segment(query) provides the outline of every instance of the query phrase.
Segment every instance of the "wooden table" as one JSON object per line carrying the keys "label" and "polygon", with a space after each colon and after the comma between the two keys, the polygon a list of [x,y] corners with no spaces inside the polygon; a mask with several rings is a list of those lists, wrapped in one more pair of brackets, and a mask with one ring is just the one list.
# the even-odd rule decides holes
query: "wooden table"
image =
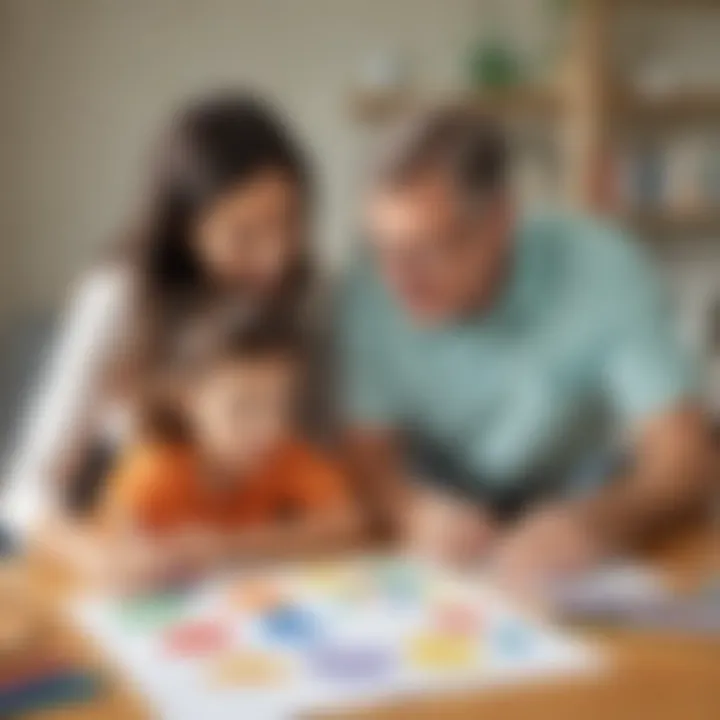
{"label": "wooden table", "polygon": [[[631,720],[720,720],[720,640],[709,638],[676,637],[654,633],[596,631],[591,634],[607,652],[610,662],[607,670],[595,677],[560,681],[521,688],[516,687],[419,701],[375,710],[361,716],[390,720],[461,719],[489,718],[507,720],[531,718],[535,720],[590,720],[594,719]],[[140,700],[134,696],[91,645],[59,619],[58,605],[65,592],[67,583],[45,564],[26,562],[16,569],[28,578],[34,595],[49,620],[44,642],[66,649],[84,663],[98,668],[108,679],[108,689],[97,700],[79,707],[33,714],[28,720],[146,720],[151,716]],[[706,574],[714,540],[709,532],[694,531],[676,538],[654,552],[651,558],[682,587],[690,587]]]}

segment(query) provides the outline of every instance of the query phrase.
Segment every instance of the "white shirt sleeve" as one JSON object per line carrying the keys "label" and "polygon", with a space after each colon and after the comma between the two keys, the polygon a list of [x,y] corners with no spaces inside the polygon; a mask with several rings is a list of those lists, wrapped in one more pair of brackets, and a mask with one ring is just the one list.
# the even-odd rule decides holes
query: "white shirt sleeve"
{"label": "white shirt sleeve", "polygon": [[0,494],[0,519],[21,535],[30,530],[56,496],[51,482],[59,480],[55,475],[63,460],[87,445],[99,409],[102,405],[104,384],[108,368],[117,358],[127,341],[131,306],[130,274],[119,268],[108,268],[93,272],[80,283],[63,318],[60,331],[43,373],[22,419],[19,440]]}

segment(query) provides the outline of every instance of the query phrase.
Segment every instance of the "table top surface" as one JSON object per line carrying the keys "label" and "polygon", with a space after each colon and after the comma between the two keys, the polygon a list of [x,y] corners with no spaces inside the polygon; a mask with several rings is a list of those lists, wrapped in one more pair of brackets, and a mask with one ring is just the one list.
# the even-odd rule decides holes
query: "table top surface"
{"label": "table top surface", "polygon": [[[717,638],[683,636],[654,632],[585,630],[605,651],[609,660],[607,669],[591,677],[557,680],[547,683],[450,695],[390,705],[352,716],[388,720],[437,718],[474,719],[485,713],[508,720],[516,718],[590,720],[594,718],[673,720],[714,720],[720,717],[720,642]],[[61,648],[75,657],[86,667],[97,668],[109,682],[97,700],[76,707],[40,712],[27,716],[27,720],[147,720],[152,716],[141,701],[111,669],[98,650],[60,619],[59,604],[67,589],[67,581],[43,563],[17,560],[11,570],[29,580],[32,594],[47,624],[43,642]],[[648,559],[682,589],[690,588],[708,575],[716,540],[708,530],[682,533],[654,551]]]}

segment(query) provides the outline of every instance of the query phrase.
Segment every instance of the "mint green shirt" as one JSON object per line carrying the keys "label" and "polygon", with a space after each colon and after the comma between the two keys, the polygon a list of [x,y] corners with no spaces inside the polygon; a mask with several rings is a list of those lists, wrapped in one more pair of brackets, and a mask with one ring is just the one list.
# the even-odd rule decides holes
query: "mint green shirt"
{"label": "mint green shirt", "polygon": [[674,334],[671,313],[659,282],[644,254],[617,229],[581,216],[545,215],[525,219],[516,234],[514,263],[508,283],[489,312],[430,329],[417,327],[388,293],[371,264],[365,260],[352,269],[342,309],[341,335],[344,339],[344,391],[350,422],[413,430],[449,449],[460,463],[488,485],[509,488],[540,472],[571,473],[586,456],[602,449],[625,428],[667,408],[694,392],[694,369]]}

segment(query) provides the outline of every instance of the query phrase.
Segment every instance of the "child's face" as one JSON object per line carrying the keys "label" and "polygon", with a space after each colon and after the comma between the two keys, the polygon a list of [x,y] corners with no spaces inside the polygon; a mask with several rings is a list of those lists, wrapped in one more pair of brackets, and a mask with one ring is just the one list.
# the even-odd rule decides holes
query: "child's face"
{"label": "child's face", "polygon": [[261,463],[289,433],[292,424],[295,376],[295,369],[291,360],[281,357],[260,359],[230,360],[221,363],[198,379],[190,389],[189,412],[195,436],[203,452],[220,464],[240,470],[248,470]]}

